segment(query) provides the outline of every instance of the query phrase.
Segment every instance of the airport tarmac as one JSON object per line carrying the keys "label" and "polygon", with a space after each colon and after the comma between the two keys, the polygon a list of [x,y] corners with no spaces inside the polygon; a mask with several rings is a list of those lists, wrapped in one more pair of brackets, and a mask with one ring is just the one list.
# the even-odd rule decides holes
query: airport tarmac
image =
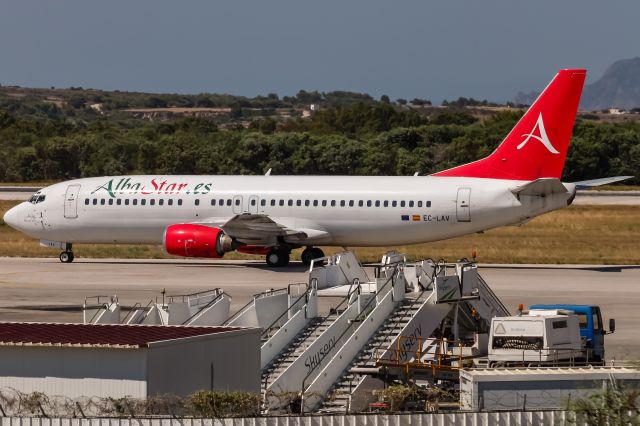
{"label": "airport tarmac", "polygon": [[[306,269],[300,263],[276,270],[267,268],[262,261],[182,260],[152,260],[78,259],[72,264],[63,264],[52,258],[0,258],[0,321],[30,321],[81,322],[82,318],[80,307],[86,296],[117,294],[121,303],[126,307],[138,302],[145,304],[152,298],[160,297],[163,287],[168,294],[184,294],[219,287],[232,296],[232,313],[244,305],[254,293],[271,288],[282,288],[291,283],[307,281]],[[610,317],[616,318],[617,331],[606,339],[608,358],[627,359],[640,359],[640,290],[640,266],[538,265],[480,265],[480,272],[505,305],[513,312],[518,304],[557,303],[597,304],[602,308],[606,329]]]}

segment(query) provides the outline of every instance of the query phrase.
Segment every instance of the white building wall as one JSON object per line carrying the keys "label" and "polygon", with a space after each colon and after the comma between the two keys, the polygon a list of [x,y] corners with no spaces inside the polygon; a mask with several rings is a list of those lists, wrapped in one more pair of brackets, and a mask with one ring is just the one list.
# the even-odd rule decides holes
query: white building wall
{"label": "white building wall", "polygon": [[[191,338],[150,344],[148,351],[148,394],[152,395],[169,393],[184,396],[200,390],[226,390],[260,392],[260,329],[245,329]],[[212,365],[213,367],[213,385],[212,382]]]}
{"label": "white building wall", "polygon": [[85,348],[29,346],[1,346],[0,351],[0,388],[11,388],[28,393],[36,391],[52,396],[63,396],[71,398],[91,397],[95,396],[116,398],[127,396],[146,398],[146,349]]}

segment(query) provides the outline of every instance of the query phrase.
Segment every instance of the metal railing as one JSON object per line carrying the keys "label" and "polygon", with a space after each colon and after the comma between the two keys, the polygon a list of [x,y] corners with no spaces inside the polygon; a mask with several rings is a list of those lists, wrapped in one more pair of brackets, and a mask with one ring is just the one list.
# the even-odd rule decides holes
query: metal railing
{"label": "metal railing", "polygon": [[[346,302],[350,307],[353,294],[360,294],[360,285],[354,280],[351,284],[347,295],[342,299],[338,305],[333,308],[331,308],[329,314],[328,314],[320,319],[314,328],[314,331],[323,324],[327,322],[331,316],[340,315],[340,307]],[[265,399],[268,382],[271,377],[271,374],[266,374],[263,383],[263,388],[265,392]],[[313,279],[311,284],[309,289],[317,288],[317,280]]]}
{"label": "metal railing", "polygon": [[305,292],[304,292],[292,303],[290,305],[278,318],[265,328],[261,334],[261,339],[267,337],[267,338],[271,337],[269,334],[270,332],[279,322],[286,315],[294,308],[295,308],[300,301],[305,297],[305,303],[308,302],[308,298],[311,287],[308,286],[307,283],[295,283],[293,284],[289,284],[287,288],[289,296],[291,296],[291,290],[292,286],[297,286],[304,285],[306,288]]}
{"label": "metal railing", "polygon": [[[153,304],[157,302],[153,299],[150,299],[150,300],[144,308],[142,308],[140,303],[136,303],[134,306],[138,305],[138,309],[131,309],[127,315],[121,322],[122,324],[126,324],[126,322],[131,314],[131,319],[133,319],[133,315],[139,310],[141,310],[146,313],[145,314],[143,318],[144,319],[152,308]],[[140,322],[135,323],[140,325]]]}
{"label": "metal railing", "polygon": [[227,325],[248,311],[255,304],[258,299],[271,296],[274,296],[283,292],[287,292],[288,288],[281,288],[279,289],[272,289],[257,293],[253,295],[252,299],[239,310],[234,314],[227,319],[222,325],[225,326]]}
{"label": "metal railing", "polygon": [[[382,291],[391,283],[393,283],[399,268],[401,262],[394,262],[396,263],[380,266],[380,268],[388,268],[393,265],[393,272],[387,279],[383,286],[376,290],[376,291],[361,310],[359,314],[354,318],[354,322],[363,320],[368,312],[368,309],[372,302],[377,300],[378,295],[382,294]],[[304,414],[304,398],[308,387],[306,383],[309,378],[316,369],[321,366],[324,360],[333,351],[327,351],[318,361],[314,367],[309,371],[302,381],[301,398],[301,414]],[[336,340],[336,343],[341,341],[351,327],[347,327]],[[379,276],[377,271],[376,276],[377,278]]]}
{"label": "metal railing", "polygon": [[[112,296],[99,295],[95,296],[90,296],[86,297],[83,306],[83,310],[92,309],[96,310],[93,315],[91,319],[89,320],[89,324],[92,324],[95,319],[104,311],[109,310],[109,304],[113,303],[118,301],[117,296]],[[88,300],[95,299],[95,304],[91,305],[88,305]],[[101,298],[105,298],[109,299],[108,302],[101,302]]]}
{"label": "metal railing", "polygon": [[[198,311],[193,314],[184,321],[181,325],[186,325],[204,312],[210,307],[214,305],[214,304],[225,296],[225,292],[221,289],[217,288],[216,291],[216,296],[202,307],[198,309]],[[189,296],[191,295],[186,295]]]}

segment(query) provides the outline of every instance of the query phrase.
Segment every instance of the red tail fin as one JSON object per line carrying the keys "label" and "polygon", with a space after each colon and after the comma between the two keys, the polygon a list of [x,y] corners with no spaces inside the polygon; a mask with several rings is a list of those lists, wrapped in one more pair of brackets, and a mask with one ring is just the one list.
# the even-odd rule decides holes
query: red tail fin
{"label": "red tail fin", "polygon": [[587,71],[579,68],[560,71],[498,147],[492,154],[484,159],[433,174],[435,176],[473,177],[486,178],[524,180],[534,180],[538,178],[560,178],[562,173],[581,94]]}

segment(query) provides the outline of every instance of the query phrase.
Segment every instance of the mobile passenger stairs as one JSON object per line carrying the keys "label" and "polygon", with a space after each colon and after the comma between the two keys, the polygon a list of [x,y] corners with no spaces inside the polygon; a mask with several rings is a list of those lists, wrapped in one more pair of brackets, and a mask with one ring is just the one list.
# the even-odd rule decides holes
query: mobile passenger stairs
{"label": "mobile passenger stairs", "polygon": [[[453,264],[428,260],[408,264],[402,255],[392,252],[385,255],[380,264],[374,266],[374,279],[370,280],[365,270],[350,251],[320,259],[322,266],[311,265],[307,290],[296,299],[290,299],[289,306],[271,326],[264,328],[261,356],[264,411],[271,413],[294,411],[346,412],[360,410],[367,406],[372,389],[383,387],[384,383],[371,374],[377,367],[378,359],[397,355],[400,346],[402,356],[407,357],[416,352],[418,341],[425,346],[422,357],[437,357],[436,339],[445,335],[457,340],[464,338],[472,343],[465,350],[470,354],[478,353],[480,346],[472,344],[478,331],[486,332],[492,316],[509,314],[478,274],[475,263],[466,261]],[[318,297],[339,297],[337,304],[324,316],[318,313]],[[417,336],[434,336],[425,343]],[[408,340],[400,336],[416,336]]]}

